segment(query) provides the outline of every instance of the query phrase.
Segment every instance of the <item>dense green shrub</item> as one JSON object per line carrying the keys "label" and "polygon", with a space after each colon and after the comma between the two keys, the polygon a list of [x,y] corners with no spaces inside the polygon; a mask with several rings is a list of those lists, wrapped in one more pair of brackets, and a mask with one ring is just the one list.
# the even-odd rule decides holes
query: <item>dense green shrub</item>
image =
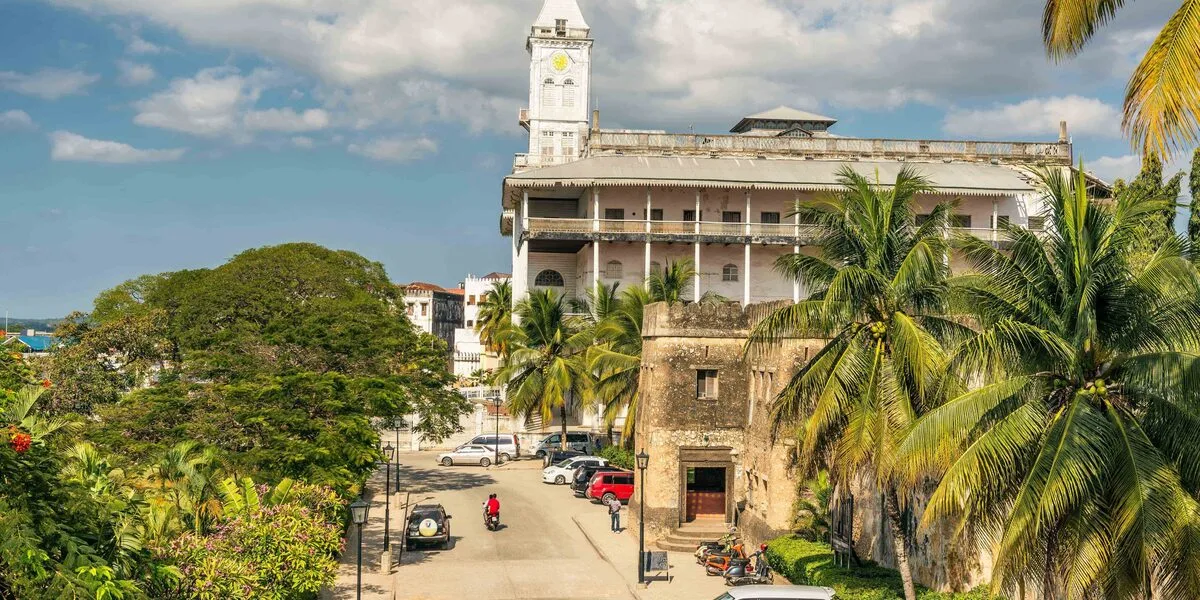
{"label": "dense green shrub", "polygon": [[[773,569],[795,584],[824,586],[836,589],[839,600],[897,600],[904,597],[902,584],[898,571],[874,566],[868,566],[849,569],[834,566],[832,549],[825,543],[809,541],[792,535],[777,538],[768,543],[767,558]],[[981,588],[965,593],[940,593],[918,587],[918,599],[923,600],[987,600],[991,597]]]}
{"label": "dense green shrub", "polygon": [[607,446],[598,451],[598,456],[607,459],[611,465],[630,470],[634,469],[635,465],[635,460],[634,453],[630,450],[617,446]]}
{"label": "dense green shrub", "polygon": [[[233,502],[227,493],[226,513],[210,536],[187,533],[172,541],[164,555],[178,564],[183,575],[181,596],[201,600],[249,599],[270,599],[277,600],[315,598],[322,587],[333,582],[337,568],[336,556],[341,550],[341,506],[337,495],[327,488],[296,483],[288,491],[286,500],[273,504],[266,500],[267,487],[250,488],[245,495],[254,500]],[[265,495],[259,504],[258,494]]]}

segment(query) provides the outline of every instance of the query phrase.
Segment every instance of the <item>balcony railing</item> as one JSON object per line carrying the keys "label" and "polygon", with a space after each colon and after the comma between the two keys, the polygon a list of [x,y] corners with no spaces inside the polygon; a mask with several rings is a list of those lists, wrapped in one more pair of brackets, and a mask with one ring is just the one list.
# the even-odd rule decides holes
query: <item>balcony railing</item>
{"label": "balcony railing", "polygon": [[[808,243],[814,240],[819,232],[816,226],[791,224],[706,222],[680,221],[595,220],[587,218],[555,218],[531,217],[524,220],[524,237],[590,240],[603,235],[627,235],[641,240],[648,235],[650,239],[707,238],[752,239],[756,242],[797,243]],[[957,228],[951,228],[951,233],[965,233],[990,242],[1000,243],[1005,241],[1003,230],[987,228]]]}
{"label": "balcony railing", "polygon": [[565,164],[579,159],[575,156],[549,155],[535,155],[524,153],[519,153],[514,156],[513,169],[516,171],[525,169]]}
{"label": "balcony railing", "polygon": [[1072,145],[1068,142],[1002,142],[931,140],[865,139],[823,137],[805,138],[657,133],[640,133],[600,131],[591,133],[589,140],[589,155],[623,154],[722,155],[778,155],[787,156],[883,158],[910,157],[971,159],[1026,163],[1037,162],[1070,165]]}

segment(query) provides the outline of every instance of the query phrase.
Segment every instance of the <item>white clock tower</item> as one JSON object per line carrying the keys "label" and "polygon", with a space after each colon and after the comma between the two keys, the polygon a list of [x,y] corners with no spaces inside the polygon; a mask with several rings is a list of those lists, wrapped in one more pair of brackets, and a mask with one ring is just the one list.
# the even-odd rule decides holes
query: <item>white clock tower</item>
{"label": "white clock tower", "polygon": [[529,109],[521,111],[519,121],[529,132],[528,167],[545,166],[573,161],[580,156],[583,137],[587,134],[589,106],[591,65],[590,58],[593,41],[590,37],[590,31],[576,0],[546,0],[527,39],[527,49],[531,56]]}

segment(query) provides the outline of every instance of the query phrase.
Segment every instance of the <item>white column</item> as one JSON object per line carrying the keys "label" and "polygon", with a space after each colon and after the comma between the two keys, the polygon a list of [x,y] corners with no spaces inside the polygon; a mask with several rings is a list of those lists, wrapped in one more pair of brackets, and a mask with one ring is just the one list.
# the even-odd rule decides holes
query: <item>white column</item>
{"label": "white column", "polygon": [[998,241],[998,236],[997,232],[998,228],[998,201],[994,200],[992,202],[992,210],[991,227],[992,231],[991,236],[991,241],[995,242]]}
{"label": "white column", "polygon": [[749,238],[751,230],[750,218],[751,204],[751,192],[746,192],[745,197],[745,233],[747,237],[747,241],[744,247],[743,301],[742,306],[744,308],[750,304],[750,283],[751,267],[750,263],[751,245],[749,242]]}
{"label": "white column", "polygon": [[701,267],[700,258],[700,244],[699,240],[701,212],[701,192],[697,190],[695,201],[695,213],[694,232],[696,236],[696,240],[694,244],[694,265],[693,288],[694,302],[698,303],[701,297],[700,284],[700,271]]}
{"label": "white column", "polygon": [[594,291],[598,286],[599,282],[599,263],[600,259],[599,242],[600,221],[599,212],[599,192],[597,188],[593,192],[593,230],[595,236],[593,240],[593,254],[592,285],[591,289]]}
{"label": "white column", "polygon": [[[800,254],[799,236],[800,234],[800,218],[798,212],[794,217],[794,233],[796,242],[793,248],[793,254]],[[798,304],[800,296],[800,283],[798,279],[793,282],[793,302]],[[799,202],[799,193],[796,196],[796,208],[798,208]]]}
{"label": "white column", "polygon": [[527,190],[523,194],[521,211],[522,223],[522,227],[523,231],[527,231],[529,227],[529,194]]}
{"label": "white column", "polygon": [[644,284],[648,290],[651,264],[651,248],[650,235],[652,227],[651,220],[652,199],[649,187],[646,194],[645,215],[645,230],[647,234],[644,251]]}

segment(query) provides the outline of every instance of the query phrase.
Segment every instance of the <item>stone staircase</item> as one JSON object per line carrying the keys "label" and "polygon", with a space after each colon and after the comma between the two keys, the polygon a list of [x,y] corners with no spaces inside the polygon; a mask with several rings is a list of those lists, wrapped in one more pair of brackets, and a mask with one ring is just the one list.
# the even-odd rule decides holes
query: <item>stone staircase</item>
{"label": "stone staircase", "polygon": [[729,533],[729,528],[720,517],[716,519],[698,519],[690,523],[686,523],[673,530],[666,536],[656,541],[655,545],[661,550],[693,553],[701,542],[706,541],[716,540]]}

